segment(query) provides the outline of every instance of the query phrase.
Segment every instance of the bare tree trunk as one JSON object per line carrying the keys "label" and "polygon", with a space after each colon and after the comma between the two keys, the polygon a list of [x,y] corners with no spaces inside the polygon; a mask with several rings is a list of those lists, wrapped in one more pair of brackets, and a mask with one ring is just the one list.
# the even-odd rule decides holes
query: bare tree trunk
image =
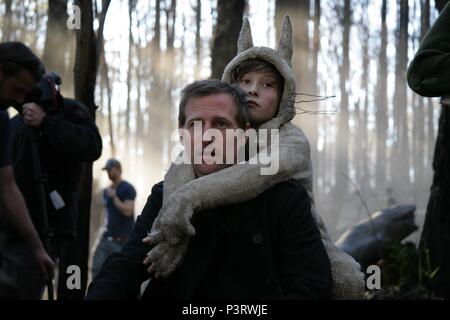
{"label": "bare tree trunk", "polygon": [[31,42],[31,46],[32,48],[36,48],[37,47],[38,35],[38,30],[40,26],[42,18],[43,15],[41,13],[39,4],[39,0],[35,0],[34,18],[35,20],[34,22],[35,30],[32,31],[34,34],[33,38]]}
{"label": "bare tree trunk", "polygon": [[67,10],[67,0],[49,0],[48,5],[48,11],[47,30],[43,58],[43,62],[45,63],[47,70],[55,72],[62,76],[65,74],[65,55],[67,51],[67,31],[66,22],[68,17]]}
{"label": "bare tree trunk", "polygon": [[336,199],[342,199],[347,195],[349,183],[347,179],[349,169],[348,158],[349,125],[349,101],[348,97],[350,93],[347,84],[349,77],[350,62],[349,57],[351,19],[352,15],[351,0],[344,0],[342,27],[343,28],[342,53],[342,60],[339,67],[340,71],[340,93],[341,99],[340,110],[338,118],[336,153],[336,166],[335,179],[336,183],[334,193]]}
{"label": "bare tree trunk", "polygon": [[174,35],[176,19],[176,0],[170,0],[170,6],[166,13],[166,21],[167,43],[167,49],[164,56],[166,63],[166,70],[170,71],[164,73],[165,82],[164,99],[164,105],[162,106],[163,116],[163,125],[164,125],[162,133],[163,141],[163,166],[166,167],[169,165],[168,158],[169,160],[169,151],[171,146],[171,142],[169,138],[171,134],[172,117],[173,96],[172,94],[175,87],[176,77],[175,73],[176,71],[175,62]]}
{"label": "bare tree trunk", "polygon": [[[112,92],[110,83],[109,78],[109,69],[103,52],[100,59],[100,64],[101,76],[104,82],[106,88],[107,98],[108,121],[108,130],[110,138],[110,142],[111,156],[114,157],[116,156],[115,141],[113,121],[112,108]],[[128,127],[128,125],[125,126]]]}
{"label": "bare tree trunk", "polygon": [[392,165],[391,169],[394,192],[403,196],[407,193],[410,186],[409,172],[410,164],[410,158],[408,142],[407,104],[406,79],[406,72],[408,60],[407,52],[408,48],[408,15],[409,13],[408,0],[398,0],[398,4],[400,8],[398,18],[398,31],[395,76],[395,89],[393,105],[394,111],[395,142],[393,148],[392,157],[391,161]]}
{"label": "bare tree trunk", "polygon": [[[137,80],[137,92],[136,115],[135,113],[136,121],[136,150],[138,150],[138,142],[143,140],[143,131],[144,127],[143,122],[144,111],[141,104],[141,100],[142,80],[144,72],[142,69],[145,68],[145,64],[142,58],[142,50],[140,46],[141,42],[141,37],[138,33],[138,40],[135,48],[137,56],[137,63],[135,67],[135,72]],[[137,28],[139,31],[141,25],[139,19],[137,19]]]}
{"label": "bare tree trunk", "polygon": [[[417,97],[418,101],[417,110],[415,113],[415,120],[414,131],[416,134],[416,139],[414,139],[415,151],[414,157],[415,163],[415,186],[417,206],[420,208],[424,208],[426,199],[424,196],[426,194],[424,186],[428,186],[425,181],[425,163],[427,158],[425,148],[426,144],[425,137],[425,99],[422,97]],[[421,0],[421,19],[420,40],[421,42],[428,31],[430,27],[430,0]]]}
{"label": "bare tree trunk", "polygon": [[383,0],[381,10],[381,44],[378,59],[379,68],[377,84],[375,92],[376,112],[375,110],[377,136],[376,141],[376,154],[375,181],[376,189],[379,190],[386,188],[385,182],[387,175],[387,170],[386,166],[387,162],[387,152],[386,145],[388,124],[387,111],[388,107],[387,86],[387,74],[388,70],[387,59],[387,25],[386,21],[387,13],[387,0]]}
{"label": "bare tree trunk", "polygon": [[362,115],[362,103],[359,98],[355,104],[354,109],[355,109],[352,115],[355,120],[355,128],[353,134],[351,135],[355,137],[352,144],[352,151],[353,153],[351,161],[352,161],[355,172],[355,180],[354,180],[359,187],[362,187],[362,183],[367,183],[362,179],[364,172],[362,171],[363,163],[362,154],[363,145],[365,141],[363,134],[363,129],[364,131],[362,120],[363,116]]}
{"label": "bare tree trunk", "polygon": [[277,32],[277,40],[279,37],[281,28],[282,20],[285,14],[289,14],[292,20],[294,29],[293,32],[293,40],[294,52],[293,61],[294,71],[296,71],[297,89],[299,92],[310,93],[313,86],[311,83],[311,75],[309,63],[309,28],[308,24],[310,16],[310,0],[276,0],[275,15],[275,25]]}
{"label": "bare tree trunk", "polygon": [[[128,0],[128,6],[129,26],[128,49],[128,58],[127,81],[127,94],[126,117],[125,125],[126,131],[126,139],[128,139],[129,135],[130,120],[131,104],[131,90],[132,66],[132,60],[133,48],[134,42],[132,29],[133,25],[133,12],[135,9],[136,4],[136,0]],[[105,59],[105,67],[107,66]]]}
{"label": "bare tree trunk", "polygon": [[161,34],[160,25],[161,9],[160,5],[161,0],[156,0],[155,3],[155,16],[154,33],[154,37],[152,41],[153,45],[157,47],[160,51],[160,38]]}
{"label": "bare tree trunk", "polygon": [[240,30],[242,26],[243,14],[246,2],[245,0],[217,0],[217,22],[214,29],[213,44],[211,50],[211,67],[212,73],[211,77],[220,79],[225,67],[229,62],[237,53],[237,41]]}
{"label": "bare tree trunk", "polygon": [[170,0],[170,5],[168,8],[167,4],[168,0],[166,2],[166,27],[167,35],[166,39],[167,43],[167,50],[171,52],[174,48],[175,29],[176,13],[176,0]]}
{"label": "bare tree trunk", "polygon": [[[103,42],[103,26],[110,0],[103,0],[102,11],[99,23],[98,37],[94,34],[93,26],[94,20],[92,0],[78,0],[75,4],[81,7],[81,29],[77,31],[77,40],[76,57],[74,73],[75,93],[75,98],[87,106],[90,111],[92,118],[95,119],[95,113],[96,107],[94,99],[95,86],[99,54],[101,54],[101,50],[100,46]],[[81,290],[76,289],[69,290],[66,285],[67,275],[65,272],[60,273],[58,289],[58,299],[69,300],[76,300],[84,298],[87,285],[88,274],[90,209],[92,193],[92,163],[84,163],[82,169],[82,175],[80,183],[80,191],[78,207],[77,226],[77,236],[75,240],[71,242],[61,257],[60,266],[78,265],[81,270]],[[62,268],[63,271],[67,269]]]}
{"label": "bare tree trunk", "polygon": [[4,19],[2,30],[2,42],[10,41],[11,40],[12,32],[12,0],[5,0],[5,14],[3,19]]}
{"label": "bare tree trunk", "polygon": [[[292,60],[293,70],[295,74],[297,85],[297,92],[302,93],[313,94],[314,84],[311,80],[313,76],[310,61],[312,59],[310,49],[309,29],[310,11],[310,0],[276,0],[275,5],[275,26],[277,35],[276,38],[279,39],[283,18],[287,13],[290,17],[293,24],[293,55]],[[317,119],[316,115],[305,114],[294,120],[296,124],[300,126],[305,132],[309,140],[311,148],[311,157],[313,160],[317,153],[317,125],[315,125]],[[308,109],[314,109],[314,103],[306,105],[299,105],[299,107],[304,107]]]}
{"label": "bare tree trunk", "polygon": [[371,175],[371,171],[368,165],[370,162],[370,155],[368,147],[368,128],[367,123],[368,119],[369,99],[369,77],[370,73],[369,66],[370,61],[369,52],[369,46],[370,38],[368,10],[369,3],[368,0],[364,0],[362,3],[363,18],[362,23],[362,69],[363,71],[361,81],[361,86],[364,92],[364,100],[362,103],[362,111],[358,122],[361,129],[360,132],[360,149],[357,158],[360,165],[360,172],[357,181],[363,191],[370,188],[370,183],[372,179]]}
{"label": "bare tree trunk", "polygon": [[201,0],[197,0],[195,9],[196,15],[196,35],[195,39],[196,57],[196,64],[194,70],[194,76],[195,80],[200,78],[201,66],[201,33],[200,35],[201,27]]}
{"label": "bare tree trunk", "polygon": [[148,92],[149,101],[150,105],[148,110],[149,114],[149,119],[148,128],[152,133],[145,145],[148,149],[148,153],[147,158],[154,163],[160,163],[163,146],[162,138],[163,136],[163,114],[164,110],[162,94],[163,90],[162,70],[161,65],[161,48],[160,44],[161,38],[161,0],[156,0],[155,5],[155,18],[153,27],[154,35],[150,45],[152,59],[151,60],[151,72],[153,80],[151,82],[151,86]]}
{"label": "bare tree trunk", "polygon": [[[320,37],[321,39],[320,30],[321,8],[321,0],[314,0],[314,11],[313,22],[314,30],[312,47],[312,68],[311,72],[312,78],[313,94],[320,95],[318,80],[318,63],[320,48]],[[317,144],[319,132],[318,133],[319,123],[319,116],[314,116],[311,120],[312,124],[311,131],[311,138],[312,142],[315,142],[313,147],[311,145],[311,160],[313,164],[313,167],[320,168]],[[319,174],[324,174],[318,170],[315,170],[315,173],[313,177],[313,181],[314,193],[317,194],[317,185]]]}

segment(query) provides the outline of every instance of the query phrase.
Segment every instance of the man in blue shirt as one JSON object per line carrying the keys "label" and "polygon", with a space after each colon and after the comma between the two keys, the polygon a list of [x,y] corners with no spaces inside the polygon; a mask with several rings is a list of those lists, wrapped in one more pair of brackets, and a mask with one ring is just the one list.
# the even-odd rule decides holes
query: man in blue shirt
{"label": "man in blue shirt", "polygon": [[134,201],[136,197],[136,192],[134,187],[128,182],[122,179],[122,167],[119,161],[115,159],[109,159],[103,169],[107,171],[109,178],[113,183],[103,191],[103,198],[106,211],[106,229],[102,235],[94,256],[93,265],[93,279],[97,275],[105,259],[113,253],[121,250],[122,246],[127,239],[134,225]]}

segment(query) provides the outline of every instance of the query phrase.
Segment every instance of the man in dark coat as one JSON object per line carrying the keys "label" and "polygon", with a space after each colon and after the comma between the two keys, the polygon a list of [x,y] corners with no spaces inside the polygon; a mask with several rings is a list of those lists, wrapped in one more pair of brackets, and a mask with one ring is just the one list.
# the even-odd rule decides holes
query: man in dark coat
{"label": "man in dark coat", "polygon": [[[193,218],[196,234],[190,241],[185,259],[172,275],[166,278],[152,277],[142,295],[143,299],[282,299],[327,299],[331,297],[332,280],[330,263],[315,222],[311,214],[309,197],[299,182],[292,180],[277,185],[255,198],[245,202],[195,213]],[[155,185],[142,213],[138,218],[130,238],[121,251],[106,260],[99,274],[91,284],[86,299],[136,299],[140,293],[141,284],[151,277],[143,262],[150,247],[141,240],[146,237],[162,205],[163,182]],[[184,89],[180,107],[181,120],[179,127],[191,131],[193,121],[201,121],[203,130],[211,128],[218,130],[248,128],[248,113],[245,103],[245,94],[238,89],[219,81],[208,80],[193,83]],[[206,164],[205,149],[209,143],[202,141],[203,163],[192,165],[199,180],[202,176],[225,168],[227,164]],[[226,159],[226,147],[222,155]],[[182,141],[188,140],[184,135]]]}
{"label": "man in dark coat", "polygon": [[[47,231],[44,227],[36,178],[34,162],[36,155],[33,151],[31,129],[37,132],[38,161],[46,181],[45,200],[47,204],[48,223],[52,237],[50,242],[49,251],[53,259],[59,257],[65,244],[75,237],[76,219],[82,161],[94,161],[100,157],[102,148],[102,141],[99,132],[86,107],[76,100],[61,98],[59,107],[51,110],[34,102],[24,103],[17,103],[12,106],[20,113],[11,120],[11,138],[12,162],[17,184],[24,197],[31,218],[36,229],[43,240],[47,237]],[[26,240],[9,223],[5,223],[4,230],[6,236],[2,256],[2,268],[8,276],[14,280],[20,291],[21,296],[25,299],[40,299],[44,289],[44,282],[31,256]],[[66,275],[65,270],[60,270],[60,275]]]}
{"label": "man in dark coat", "polygon": [[[32,92],[36,84],[42,77],[44,70],[43,65],[30,48],[19,42],[2,42],[0,46],[0,223],[7,221],[12,229],[24,239],[24,243],[28,244],[29,258],[34,260],[36,268],[34,272],[41,273],[43,278],[51,278],[53,273],[54,265],[47,253],[29,215],[25,202],[15,180],[10,151],[10,122],[8,114],[4,111],[10,107],[23,104],[27,95]],[[1,275],[14,288],[14,293],[5,289],[5,283],[0,283],[1,291],[0,296],[10,299],[21,296],[15,287],[15,283],[0,271]],[[2,230],[0,230],[0,266],[2,262],[2,252],[4,248]]]}

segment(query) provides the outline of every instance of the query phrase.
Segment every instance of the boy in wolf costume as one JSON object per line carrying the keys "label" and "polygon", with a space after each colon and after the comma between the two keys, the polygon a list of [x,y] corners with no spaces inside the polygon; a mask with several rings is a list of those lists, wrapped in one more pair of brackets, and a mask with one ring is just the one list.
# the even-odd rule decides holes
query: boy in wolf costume
{"label": "boy in wolf costume", "polygon": [[[169,276],[181,262],[187,250],[189,238],[196,234],[190,221],[194,213],[202,210],[245,201],[253,198],[280,182],[293,178],[302,182],[310,197],[312,212],[318,226],[331,263],[333,279],[333,298],[338,299],[360,299],[364,292],[364,277],[357,262],[350,256],[335,246],[329,237],[325,226],[320,216],[315,212],[312,188],[312,168],[309,142],[302,130],[291,123],[296,113],[295,105],[296,89],[295,79],[291,64],[292,52],[292,27],[289,17],[285,16],[277,51],[267,47],[254,47],[249,21],[245,18],[238,40],[238,54],[225,68],[222,80],[230,83],[241,79],[233,79],[233,72],[242,62],[254,59],[264,60],[274,66],[284,80],[281,98],[276,116],[261,124],[257,129],[279,129],[279,144],[266,147],[272,155],[279,155],[279,171],[274,175],[262,175],[263,164],[237,164],[212,174],[196,178],[191,164],[173,163],[166,174],[164,181],[163,205],[148,237],[143,240],[153,246],[143,263],[151,263],[149,271],[157,276]],[[177,161],[182,157],[181,153]]]}

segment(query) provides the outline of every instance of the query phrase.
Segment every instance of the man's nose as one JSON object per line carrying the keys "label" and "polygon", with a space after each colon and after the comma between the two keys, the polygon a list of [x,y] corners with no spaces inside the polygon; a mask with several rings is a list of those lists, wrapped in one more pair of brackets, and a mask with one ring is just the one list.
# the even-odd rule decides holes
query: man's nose
{"label": "man's nose", "polygon": [[203,129],[202,144],[203,147],[205,147],[213,142],[215,138],[213,134],[212,136],[212,131],[209,130],[214,128],[211,125],[207,124],[206,123]]}

